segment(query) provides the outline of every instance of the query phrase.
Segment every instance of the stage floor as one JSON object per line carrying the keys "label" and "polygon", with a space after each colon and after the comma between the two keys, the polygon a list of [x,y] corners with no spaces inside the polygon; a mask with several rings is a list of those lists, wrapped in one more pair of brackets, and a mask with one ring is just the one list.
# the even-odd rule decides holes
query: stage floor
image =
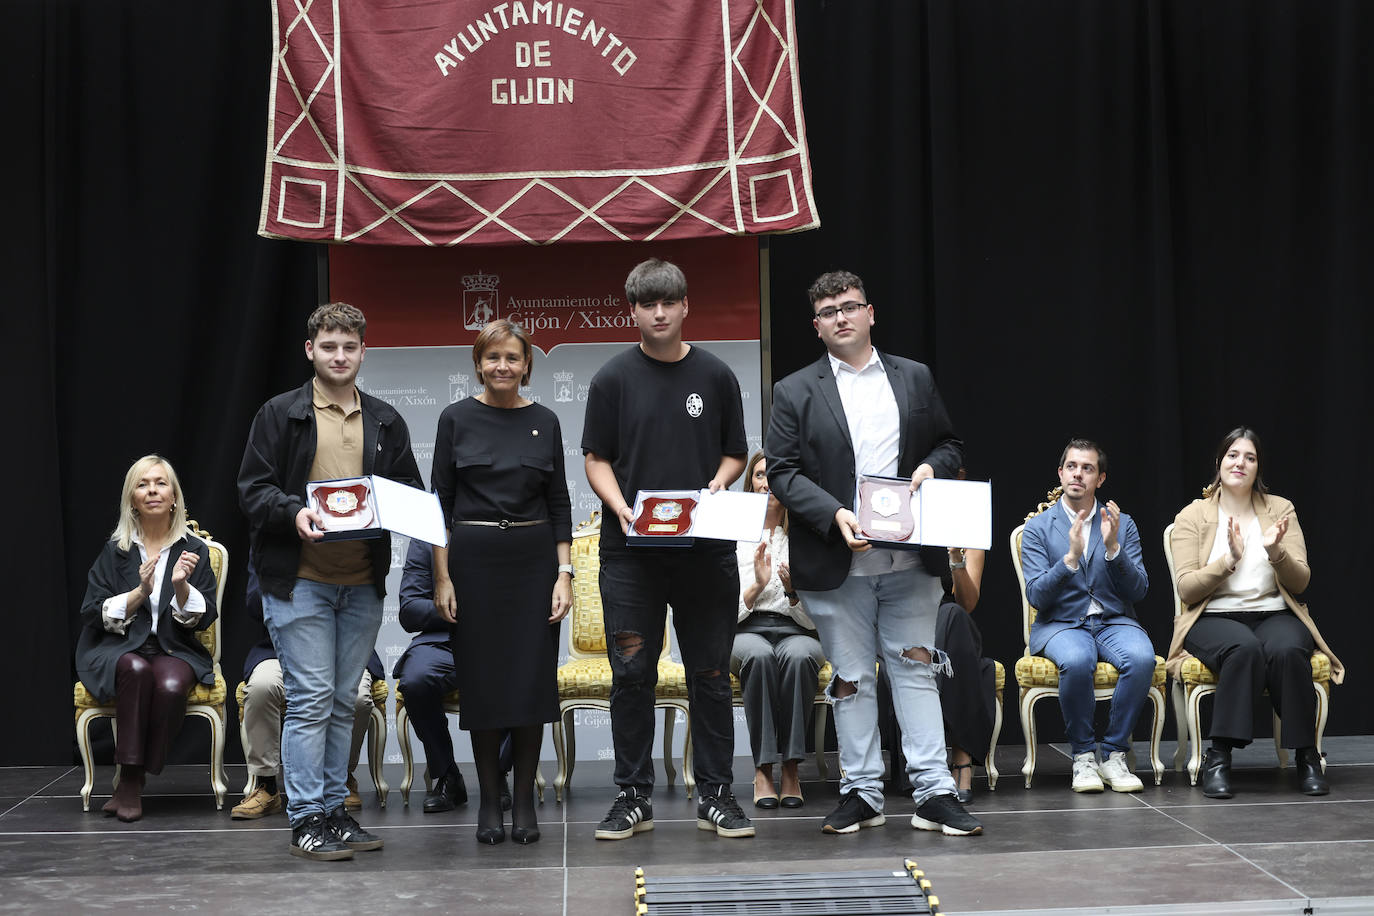
{"label": "stage floor", "polygon": [[[79,767],[0,768],[0,912],[165,911],[284,913],[384,913],[400,907],[463,914],[631,914],[634,866],[659,874],[787,872],[900,867],[904,857],[914,857],[930,878],[946,913],[1159,913],[1175,909],[1212,914],[1374,913],[1374,736],[1328,740],[1330,796],[1312,800],[1297,794],[1274,764],[1273,745],[1259,742],[1236,755],[1236,798],[1210,801],[1173,771],[1138,795],[1076,796],[1068,790],[1068,760],[1064,746],[1042,746],[1034,788],[1023,789],[1020,747],[999,750],[1001,778],[994,793],[978,778],[973,809],[986,825],[982,837],[952,838],[910,829],[911,799],[888,797],[887,825],[848,836],[824,836],[819,823],[837,801],[836,782],[816,783],[813,761],[803,769],[807,802],[801,810],[750,811],[759,830],[755,839],[725,840],[696,828],[695,802],[661,784],[655,795],[655,829],[622,842],[596,842],[591,833],[613,797],[610,762],[581,762],[563,805],[555,804],[551,787],[540,810],[543,839],[532,846],[479,846],[473,838],[476,800],[450,814],[424,816],[419,778],[408,809],[401,803],[399,765],[386,770],[392,790],[382,810],[363,767],[358,770],[365,804],[357,819],[387,840],[384,851],[358,854],[352,862],[317,863],[290,856],[284,816],[236,823],[227,814],[245,780],[243,766],[227,767],[231,790],[224,812],[214,811],[205,767],[176,767],[150,781],[143,821],[127,826],[100,814],[113,769],[101,768],[90,814],[81,812]],[[748,806],[751,765],[737,759],[735,791]]]}

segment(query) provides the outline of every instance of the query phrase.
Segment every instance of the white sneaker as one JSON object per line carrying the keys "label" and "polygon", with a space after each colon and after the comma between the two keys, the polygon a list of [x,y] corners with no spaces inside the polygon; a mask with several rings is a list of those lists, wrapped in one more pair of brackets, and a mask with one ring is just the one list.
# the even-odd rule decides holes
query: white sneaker
{"label": "white sneaker", "polygon": [[[1125,752],[1118,751],[1110,753],[1106,761],[1097,766],[1097,770],[1100,780],[1116,792],[1140,792],[1143,788],[1143,784],[1139,777],[1130,771],[1127,765]],[[1077,775],[1077,769],[1075,765],[1075,779]]]}
{"label": "white sneaker", "polygon": [[1096,761],[1095,755],[1091,750],[1074,756],[1072,771],[1072,791],[1079,793],[1102,792],[1104,787]]}

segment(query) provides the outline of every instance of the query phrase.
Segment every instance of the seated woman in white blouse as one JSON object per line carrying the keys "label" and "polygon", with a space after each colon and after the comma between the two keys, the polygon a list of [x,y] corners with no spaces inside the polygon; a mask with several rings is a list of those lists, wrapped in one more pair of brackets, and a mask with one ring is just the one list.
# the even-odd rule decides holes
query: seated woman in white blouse
{"label": "seated woman in white blouse", "polygon": [[[806,727],[817,691],[818,674],[825,660],[814,626],[790,584],[786,511],[769,491],[766,475],[766,461],[761,450],[750,457],[744,477],[744,491],[769,493],[765,522],[765,538],[759,543],[740,542],[737,547],[741,587],[738,626],[731,657],[731,672],[740,679],[755,768],[754,803],[758,808],[802,807],[803,799],[797,764],[805,755]],[[781,763],[781,801],[773,783],[773,766]]]}
{"label": "seated woman in white blouse", "polygon": [[128,823],[142,817],[141,795],[146,773],[161,773],[169,747],[184,719],[188,691],[194,683],[214,684],[212,657],[194,634],[214,621],[216,583],[205,542],[189,533],[184,495],[171,464],[159,456],[150,454],[136,461],[126,473],[117,525],[90,570],[80,615],[83,623],[76,651],[77,674],[87,689],[100,702],[115,701],[117,719],[115,762],[121,766],[118,787],[101,810]]}
{"label": "seated woman in white blouse", "polygon": [[1211,747],[1206,751],[1201,776],[1204,796],[1219,798],[1232,797],[1231,752],[1252,742],[1252,706],[1267,689],[1273,709],[1281,718],[1281,745],[1297,749],[1296,788],[1310,796],[1329,792],[1316,746],[1316,702],[1309,661],[1315,645],[1330,657],[1333,682],[1340,683],[1345,670],[1323,640],[1306,606],[1295,599],[1307,586],[1310,574],[1304,538],[1292,502],[1268,493],[1261,479],[1261,445],[1256,432],[1242,426],[1226,434],[1218,450],[1216,477],[1203,496],[1177,514],[1171,540],[1179,597],[1187,609],[1176,617],[1168,664],[1171,675],[1178,677],[1183,660],[1191,653],[1218,676],[1211,725]]}

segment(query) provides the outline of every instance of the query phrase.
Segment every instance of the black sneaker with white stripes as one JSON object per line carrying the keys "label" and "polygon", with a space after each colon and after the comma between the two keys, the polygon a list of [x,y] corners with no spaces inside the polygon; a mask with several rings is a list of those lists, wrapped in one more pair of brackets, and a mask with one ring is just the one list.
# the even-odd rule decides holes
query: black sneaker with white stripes
{"label": "black sneaker with white stripes", "polygon": [[653,830],[652,800],[632,787],[621,790],[605,818],[596,828],[595,839],[618,840],[631,837],[633,834]]}
{"label": "black sneaker with white stripes", "polygon": [[318,860],[339,860],[352,859],[355,853],[336,837],[327,823],[324,815],[316,813],[307,817],[293,827],[290,850],[293,855]]}
{"label": "black sneaker with white stripes", "polygon": [[383,848],[384,842],[380,837],[363,829],[347,811],[345,806],[340,806],[328,815],[327,825],[337,839],[349,849],[362,851],[379,850]]}
{"label": "black sneaker with white stripes", "polygon": [[745,815],[734,796],[729,786],[715,787],[716,791],[713,795],[709,789],[703,788],[698,808],[698,828],[702,830],[712,830],[722,837],[751,837],[755,835],[755,828],[750,819]]}

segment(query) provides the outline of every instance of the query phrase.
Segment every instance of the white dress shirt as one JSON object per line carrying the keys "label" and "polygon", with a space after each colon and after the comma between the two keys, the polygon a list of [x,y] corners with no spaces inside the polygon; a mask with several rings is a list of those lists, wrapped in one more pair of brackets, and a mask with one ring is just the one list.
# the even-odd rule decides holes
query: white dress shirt
{"label": "white dress shirt", "polygon": [[747,607],[743,600],[743,591],[755,583],[754,554],[758,547],[756,542],[737,541],[737,558],[741,588],[738,610],[738,621],[743,622],[751,613],[765,612],[788,616],[805,629],[814,630],[815,626],[800,600],[794,606],[786,595],[779,574],[780,566],[789,563],[790,556],[788,537],[780,525],[767,534],[771,562],[771,576],[756,597],[752,608]]}
{"label": "white dress shirt", "polygon": [[[828,353],[856,458],[856,475],[897,476],[900,451],[900,419],[894,392],[876,348],[872,348],[868,360],[862,369],[858,369]],[[919,562],[918,554],[913,551],[871,549],[852,556],[850,575],[877,575],[911,568]],[[857,505],[858,492],[857,485],[851,499],[850,509]]]}
{"label": "white dress shirt", "polygon": [[[174,588],[169,606],[174,620],[185,626],[194,626],[205,612],[206,606],[204,598],[199,591],[188,583],[188,597],[185,607],[181,606]],[[106,599],[102,605],[102,613],[105,630],[122,635],[134,615],[128,613],[126,592]],[[152,616],[152,632],[156,633],[160,614],[157,604],[157,598],[161,593],[163,580],[169,560],[172,545],[168,544],[160,552],[154,578],[152,595],[146,596],[144,601],[149,605]],[[133,539],[139,550],[140,566],[148,560],[147,551],[139,536],[135,535]]]}

